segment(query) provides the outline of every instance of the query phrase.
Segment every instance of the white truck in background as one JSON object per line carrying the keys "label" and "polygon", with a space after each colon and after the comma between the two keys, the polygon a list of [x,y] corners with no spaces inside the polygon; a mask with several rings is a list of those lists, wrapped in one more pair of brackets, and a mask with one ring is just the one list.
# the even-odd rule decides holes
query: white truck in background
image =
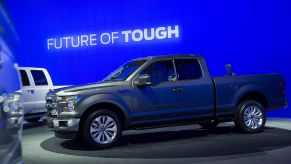
{"label": "white truck in background", "polygon": [[23,67],[18,67],[18,70],[21,77],[22,85],[22,92],[23,96],[22,96],[24,112],[24,117],[26,121],[31,122],[38,122],[40,118],[44,116],[47,110],[46,111],[45,98],[47,93],[51,90],[59,88],[66,87],[67,86],[54,86],[49,73],[48,72],[45,68]]}

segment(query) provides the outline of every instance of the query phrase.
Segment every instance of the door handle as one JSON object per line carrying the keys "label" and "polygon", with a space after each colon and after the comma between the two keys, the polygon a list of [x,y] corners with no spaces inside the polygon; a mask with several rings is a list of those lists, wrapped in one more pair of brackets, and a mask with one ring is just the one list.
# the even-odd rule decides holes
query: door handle
{"label": "door handle", "polygon": [[174,87],[176,88],[172,88],[172,92],[175,93],[179,93],[183,92],[183,88],[179,87]]}
{"label": "door handle", "polygon": [[34,94],[34,90],[26,90],[32,94]]}

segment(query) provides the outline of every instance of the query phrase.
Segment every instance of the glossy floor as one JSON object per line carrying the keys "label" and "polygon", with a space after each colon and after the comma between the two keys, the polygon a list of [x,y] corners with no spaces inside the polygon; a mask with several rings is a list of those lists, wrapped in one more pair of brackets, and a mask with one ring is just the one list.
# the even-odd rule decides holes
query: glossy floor
{"label": "glossy floor", "polygon": [[248,162],[255,163],[271,163],[274,161],[281,163],[288,163],[291,159],[291,120],[287,119],[268,119],[267,126],[263,133],[255,134],[241,134],[236,131],[231,123],[220,124],[216,130],[210,131],[202,129],[197,125],[178,126],[138,131],[129,131],[125,132],[120,144],[113,148],[100,150],[89,148],[84,144],[77,140],[66,140],[55,138],[52,132],[48,131],[40,124],[25,124],[24,128],[23,147],[23,154],[24,162],[29,164],[38,163],[116,163],[168,163],[195,163],[199,162],[216,163],[244,163]]}

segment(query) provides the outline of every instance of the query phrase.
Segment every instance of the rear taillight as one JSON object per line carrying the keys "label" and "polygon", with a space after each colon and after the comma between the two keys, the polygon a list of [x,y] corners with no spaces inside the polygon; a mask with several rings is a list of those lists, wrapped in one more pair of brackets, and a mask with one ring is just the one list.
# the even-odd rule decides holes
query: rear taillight
{"label": "rear taillight", "polygon": [[279,86],[281,90],[285,95],[286,93],[286,85],[284,80],[279,80]]}

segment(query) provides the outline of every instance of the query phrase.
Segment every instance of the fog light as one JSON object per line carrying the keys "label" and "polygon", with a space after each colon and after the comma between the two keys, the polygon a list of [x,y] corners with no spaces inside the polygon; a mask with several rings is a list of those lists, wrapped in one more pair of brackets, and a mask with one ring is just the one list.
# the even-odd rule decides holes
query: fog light
{"label": "fog light", "polygon": [[59,127],[68,127],[68,121],[59,121]]}

